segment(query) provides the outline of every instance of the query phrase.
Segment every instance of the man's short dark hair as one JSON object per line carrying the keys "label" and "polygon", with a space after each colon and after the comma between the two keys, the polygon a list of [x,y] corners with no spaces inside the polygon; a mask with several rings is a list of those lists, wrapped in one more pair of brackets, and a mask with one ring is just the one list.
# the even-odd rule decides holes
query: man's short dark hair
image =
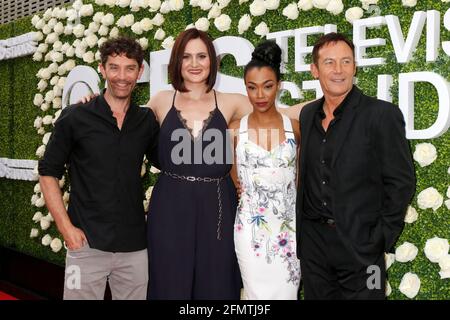
{"label": "man's short dark hair", "polygon": [[101,64],[105,65],[109,56],[113,56],[125,54],[127,58],[136,60],[140,68],[142,64],[144,57],[144,52],[140,44],[134,39],[127,37],[121,36],[123,37],[114,38],[110,39],[103,43],[99,49],[101,58]]}
{"label": "man's short dark hair", "polygon": [[175,90],[182,92],[187,92],[181,73],[181,69],[183,60],[183,56],[187,43],[191,40],[199,38],[206,45],[210,61],[210,72],[206,82],[208,93],[214,86],[218,69],[218,62],[215,49],[212,40],[207,33],[193,28],[191,28],[179,34],[172,48],[170,60],[168,68],[169,76],[171,83]]}
{"label": "man's short dark hair", "polygon": [[331,32],[322,36],[321,36],[315,44],[313,48],[312,54],[313,62],[317,67],[318,63],[319,55],[319,50],[324,46],[329,44],[330,43],[336,43],[340,41],[341,41],[345,43],[351,48],[353,54],[353,58],[355,56],[354,49],[354,44],[344,35],[340,33]]}

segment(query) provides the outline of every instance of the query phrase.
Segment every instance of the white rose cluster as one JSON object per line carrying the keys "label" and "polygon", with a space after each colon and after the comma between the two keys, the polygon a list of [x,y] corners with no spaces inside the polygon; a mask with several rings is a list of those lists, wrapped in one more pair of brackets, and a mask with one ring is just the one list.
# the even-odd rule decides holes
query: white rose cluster
{"label": "white rose cluster", "polygon": [[427,240],[425,246],[424,251],[427,258],[433,263],[438,263],[441,269],[439,273],[441,277],[441,279],[445,279],[450,278],[450,266],[449,243],[447,239],[440,238],[436,236]]}

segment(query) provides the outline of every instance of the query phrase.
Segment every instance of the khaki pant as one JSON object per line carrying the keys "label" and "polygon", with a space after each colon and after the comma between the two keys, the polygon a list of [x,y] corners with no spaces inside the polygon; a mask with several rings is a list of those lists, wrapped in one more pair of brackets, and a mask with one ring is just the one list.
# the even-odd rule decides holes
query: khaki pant
{"label": "khaki pant", "polygon": [[107,281],[109,281],[113,301],[114,300],[146,300],[148,280],[148,258],[146,249],[134,252],[114,253],[90,248],[88,244],[78,250],[67,250],[66,259],[66,265],[64,289],[64,300],[103,300]]}

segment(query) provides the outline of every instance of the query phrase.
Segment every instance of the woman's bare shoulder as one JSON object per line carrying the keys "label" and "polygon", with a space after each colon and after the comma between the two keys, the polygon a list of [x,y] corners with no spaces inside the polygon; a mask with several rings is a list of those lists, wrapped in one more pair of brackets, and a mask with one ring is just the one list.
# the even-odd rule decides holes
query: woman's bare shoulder
{"label": "woman's bare shoulder", "polygon": [[151,107],[156,107],[159,105],[166,105],[169,100],[170,102],[172,98],[173,100],[174,91],[172,90],[161,90],[151,97],[147,105]]}

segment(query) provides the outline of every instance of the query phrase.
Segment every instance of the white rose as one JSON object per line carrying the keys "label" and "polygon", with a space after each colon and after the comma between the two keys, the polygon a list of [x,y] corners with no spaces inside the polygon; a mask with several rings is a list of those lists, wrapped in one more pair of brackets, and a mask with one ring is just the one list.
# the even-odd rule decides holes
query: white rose
{"label": "white rose", "polygon": [[62,111],[62,109],[59,109],[56,113],[55,111],[54,118],[52,121],[52,125],[54,125],[54,124],[59,117]]}
{"label": "white rose", "polygon": [[47,112],[45,111],[49,110],[50,106],[48,105],[50,104],[45,103],[41,104],[40,108],[43,112]]}
{"label": "white rose", "polygon": [[100,51],[97,50],[94,55],[95,60],[99,62],[101,61],[101,55]]}
{"label": "white rose", "polygon": [[76,36],[74,37],[80,38],[84,36],[84,33],[85,29],[84,25],[80,24],[76,25],[73,29],[73,34]]}
{"label": "white rose", "polygon": [[101,23],[106,26],[110,26],[114,24],[114,15],[110,13],[106,14],[101,20]]}
{"label": "white rose", "polygon": [[59,187],[62,188],[63,188],[63,187],[65,183],[65,178],[64,175],[60,181],[59,179]]}
{"label": "white rose", "polygon": [[41,19],[40,18],[38,15],[34,15],[32,19],[31,20],[32,25],[35,26],[36,26],[37,22]]}
{"label": "white rose", "polygon": [[131,1],[132,0],[117,0],[116,3],[116,5],[122,8],[125,8],[129,6]]}
{"label": "white rose", "polygon": [[107,26],[103,25],[101,25],[98,31],[98,34],[101,36],[107,36],[109,32],[109,28]]}
{"label": "white rose", "polygon": [[61,20],[65,20],[67,17],[67,12],[66,8],[61,8],[58,14],[57,18]]}
{"label": "white rose", "polygon": [[49,44],[53,44],[55,42],[59,40],[59,36],[55,33],[52,33],[48,34],[45,40],[45,42]]}
{"label": "white rose", "polygon": [[38,72],[38,76],[43,79],[47,80],[50,79],[52,73],[50,72],[52,71],[47,68],[43,69],[42,69]]}
{"label": "white rose", "polygon": [[138,12],[140,10],[141,6],[141,0],[131,0],[130,6],[131,10],[132,11],[134,12]]}
{"label": "white rose", "polygon": [[411,261],[415,259],[418,253],[418,249],[415,245],[408,242],[405,242],[400,246],[396,249],[395,256],[395,257],[398,262],[407,262]]}
{"label": "white rose", "polygon": [[57,23],[57,20],[55,18],[51,18],[47,23],[47,26],[52,29],[54,28]]}
{"label": "white rose", "polygon": [[400,292],[401,292],[409,298],[411,299],[415,297],[419,291],[421,282],[419,278],[416,274],[408,272],[403,277],[400,284],[399,288]]}
{"label": "white rose", "polygon": [[41,79],[38,83],[37,87],[40,92],[44,91],[47,87],[48,86],[47,81],[46,81],[43,79]]}
{"label": "white rose", "polygon": [[172,48],[175,41],[174,40],[173,36],[170,36],[165,39],[164,40],[161,45],[164,49],[170,49]]}
{"label": "white rose", "polygon": [[88,27],[88,29],[91,33],[95,33],[98,32],[99,28],[100,28],[100,24],[96,22],[91,22]]}
{"label": "white rose", "polygon": [[146,38],[141,38],[137,41],[139,41],[139,43],[143,49],[144,50],[146,50],[148,47],[148,39]]}
{"label": "white rose", "polygon": [[251,18],[249,14],[244,14],[240,19],[238,25],[238,33],[241,34],[248,30],[252,22]]}
{"label": "white rose", "polygon": [[239,3],[240,5],[249,1],[250,0],[239,0]]}
{"label": "white rose", "polygon": [[163,40],[165,38],[165,34],[164,30],[163,30],[160,28],[155,32],[154,39],[159,40]]}
{"label": "white rose", "polygon": [[299,13],[297,5],[295,3],[291,3],[283,9],[282,14],[288,18],[288,19],[293,20],[297,19],[299,15]]}
{"label": "white rose", "polygon": [[138,22],[134,23],[131,27],[131,29],[135,34],[140,35],[143,33],[143,30],[142,30],[140,22]]}
{"label": "white rose", "polygon": [[38,116],[35,120],[33,126],[37,129],[39,129],[42,125],[42,117]]}
{"label": "white rose", "polygon": [[269,10],[274,10],[278,9],[280,4],[280,0],[265,0],[264,3],[266,9]]}
{"label": "white rose", "polygon": [[42,239],[41,243],[43,244],[41,245],[48,246],[50,245],[52,241],[52,237],[48,234],[46,234]]}
{"label": "white rose", "polygon": [[408,208],[406,212],[405,218],[404,220],[405,222],[410,224],[416,222],[418,218],[418,214],[417,210],[413,207],[412,206],[408,206]]}
{"label": "white rose", "polygon": [[385,295],[388,296],[390,296],[392,292],[392,289],[390,284],[389,281],[386,281],[386,291]]}
{"label": "white rose", "polygon": [[80,46],[75,49],[75,56],[80,59],[83,59],[84,54],[86,53],[86,49],[84,47]]}
{"label": "white rose", "polygon": [[73,32],[73,26],[71,25],[66,25],[64,29],[64,34],[67,35],[71,35]]}
{"label": "white rose", "polygon": [[[44,127],[40,127],[37,131],[38,134],[41,135],[45,134],[45,129]],[[38,173],[36,172],[35,171],[35,176],[38,177]]]}
{"label": "white rose", "polygon": [[39,208],[44,207],[45,205],[45,201],[43,197],[42,196],[36,200],[35,206]]}
{"label": "white rose", "polygon": [[52,62],[56,62],[58,63],[63,61],[63,54],[60,52],[52,52],[51,55],[51,60]]}
{"label": "white rose", "polygon": [[59,41],[54,42],[53,45],[53,50],[56,51],[61,52],[62,50],[63,45],[61,41],[57,40]]}
{"label": "white rose", "polygon": [[208,19],[214,19],[220,16],[221,14],[221,9],[220,9],[218,4],[214,4],[208,13]]}
{"label": "white rose", "polygon": [[180,11],[184,6],[184,1],[182,0],[169,0],[169,2],[171,10],[176,11]]}
{"label": "white rose", "polygon": [[416,6],[417,2],[417,0],[402,0],[402,5],[408,7],[412,7]]}
{"label": "white rose", "polygon": [[262,37],[269,33],[269,29],[266,24],[267,23],[262,22],[256,26],[254,31],[255,33],[256,34]]}
{"label": "white rose", "polygon": [[30,234],[30,238],[34,238],[38,237],[39,234],[39,230],[36,228],[32,228]]}
{"label": "white rose", "polygon": [[188,25],[185,27],[185,31],[186,30],[190,29],[195,28],[195,25],[192,23]]}
{"label": "white rose", "polygon": [[[39,198],[40,197],[36,194],[34,194],[31,199],[31,203],[34,207],[36,203],[36,202]],[[38,221],[34,221],[36,222],[40,221],[40,218],[42,218],[42,214],[39,212],[41,215],[41,216]],[[36,167],[36,171],[37,173],[37,169]],[[36,217],[37,212],[35,215]]]}
{"label": "white rose", "polygon": [[42,121],[44,125],[48,125],[51,124],[53,119],[51,115],[46,115],[42,120]]}
{"label": "white rose", "polygon": [[313,0],[312,2],[315,8],[322,9],[326,9],[327,5],[329,4],[330,0]]}
{"label": "white rose", "polygon": [[109,7],[111,8],[115,6],[116,4],[116,0],[104,0],[104,4]]}
{"label": "white rose", "polygon": [[222,9],[228,6],[228,4],[232,1],[230,0],[218,0],[219,8]]}
{"label": "white rose", "polygon": [[119,37],[119,29],[117,27],[113,27],[110,32],[109,35],[111,38],[115,38]]}
{"label": "white rose", "polygon": [[131,27],[134,23],[134,16],[133,14],[129,14],[123,17],[121,18],[123,18],[123,22],[125,27]]}
{"label": "white rose", "polygon": [[36,51],[33,55],[32,59],[34,60],[32,61],[42,61],[43,57],[42,53]]}
{"label": "white rose", "polygon": [[429,187],[419,193],[417,200],[418,205],[420,209],[425,209],[432,208],[435,212],[443,203],[443,197],[435,188],[431,187]]}
{"label": "white rose", "polygon": [[149,3],[150,11],[154,12],[158,10],[159,9],[161,5],[161,1],[159,0],[149,0]]}
{"label": "white rose", "polygon": [[160,13],[157,13],[152,19],[152,24],[157,26],[161,26],[164,22],[165,18],[164,20],[163,14],[162,16]]}
{"label": "white rose", "polygon": [[56,97],[55,98],[52,103],[52,108],[55,109],[60,109],[62,106],[62,101],[61,97],[60,97],[62,93],[62,88],[61,88],[58,86],[61,93],[61,94],[60,94]]}
{"label": "white rose", "polygon": [[250,5],[250,12],[252,16],[259,16],[264,15],[264,14],[266,11],[266,7],[264,1],[265,0],[254,0]]}
{"label": "white rose", "polygon": [[72,9],[68,9],[66,13],[67,17],[67,21],[70,22],[74,21],[78,18],[78,14],[76,10]]}
{"label": "white rose", "polygon": [[441,279],[445,279],[450,278],[450,255],[448,254],[441,257],[441,259],[439,261],[439,265],[441,269],[441,270],[439,273],[441,277]]}
{"label": "white rose", "polygon": [[151,196],[153,190],[153,186],[150,186],[147,190],[145,194],[146,199],[148,200],[152,197]]}
{"label": "white rose", "polygon": [[105,15],[105,13],[103,12],[96,12],[93,17],[92,19],[93,21],[98,23],[102,23],[102,19]]}
{"label": "white rose", "polygon": [[447,170],[447,172],[450,176],[450,166]]}
{"label": "white rose", "polygon": [[40,32],[34,32],[34,36],[33,37],[34,41],[39,42],[43,40],[43,33],[39,31]]}
{"label": "white rose", "polygon": [[70,192],[69,194],[66,190],[66,192],[64,192],[63,197],[63,201],[66,205],[69,201],[70,199]]}
{"label": "white rose", "polygon": [[152,30],[153,26],[151,19],[147,18],[144,18],[139,22],[142,30],[145,32]]}
{"label": "white rose", "polygon": [[34,105],[39,107],[44,101],[44,98],[42,94],[38,93],[39,94],[35,94],[33,102]]}
{"label": "white rose", "polygon": [[444,202],[446,207],[447,207],[448,210],[450,210],[450,199],[449,199]]}
{"label": "white rose", "polygon": [[39,30],[42,29],[43,29],[43,28],[46,24],[44,19],[41,19],[36,23],[35,28]]}
{"label": "white rose", "polygon": [[45,95],[45,100],[48,104],[49,103],[54,99],[55,95],[53,91],[48,91]]}
{"label": "white rose", "polygon": [[[35,223],[40,222],[40,221],[43,217],[42,213],[39,211],[35,213],[32,219]],[[36,200],[33,202],[35,203],[37,199],[36,197]]]}
{"label": "white rose", "polygon": [[40,220],[40,226],[42,230],[47,230],[50,226],[51,225],[50,221],[48,221],[45,217]]}
{"label": "white rose", "polygon": [[153,166],[151,166],[150,171],[151,173],[155,174],[160,173],[160,170],[157,168]]}
{"label": "white rose", "polygon": [[54,30],[54,32],[58,35],[60,35],[64,33],[64,25],[60,22],[58,22],[55,26],[53,30]]}
{"label": "white rose", "polygon": [[300,10],[307,11],[313,8],[313,5],[312,0],[300,0],[297,5]]}
{"label": "white rose", "polygon": [[72,70],[75,66],[76,64],[75,65],[75,60],[71,59],[69,60],[68,60],[64,63],[65,67],[68,71]]}
{"label": "white rose", "polygon": [[429,165],[435,161],[437,157],[437,153],[436,149],[433,144],[429,143],[421,143],[416,145],[414,154],[413,155],[414,160],[418,162],[421,167],[424,167]]}
{"label": "white rose", "polygon": [[215,18],[214,23],[214,24],[218,30],[222,32],[226,31],[230,29],[231,22],[231,18],[227,15],[225,14],[221,14],[219,17]]}
{"label": "white rose", "polygon": [[204,17],[200,18],[194,24],[196,29],[200,30],[205,32],[208,31],[210,24],[208,19]]}
{"label": "white rose", "polygon": [[334,15],[338,15],[343,12],[344,6],[342,0],[331,0],[328,5],[327,4],[326,10]]}
{"label": "white rose", "polygon": [[385,258],[386,270],[388,270],[392,265],[395,261],[395,254],[389,253],[385,253]]}
{"label": "white rose", "polygon": [[346,20],[350,23],[353,24],[354,21],[362,18],[364,13],[362,9],[358,7],[353,7],[346,10],[345,15]]}
{"label": "white rose", "polygon": [[46,133],[43,137],[42,141],[44,145],[48,145],[47,144],[50,138],[51,134],[51,132],[47,132],[49,133]]}
{"label": "white rose", "polygon": [[51,33],[52,31],[52,29],[47,23],[42,29],[43,34],[47,35]]}
{"label": "white rose", "polygon": [[58,238],[56,238],[51,241],[50,246],[52,250],[52,251],[56,253],[60,251],[62,247],[62,243],[60,239]]}
{"label": "white rose", "polygon": [[205,11],[209,10],[212,6],[212,1],[210,0],[200,0],[198,3],[198,5],[201,9]]}
{"label": "white rose", "polygon": [[95,56],[93,52],[91,51],[86,51],[88,52],[84,53],[82,58],[84,62],[88,63],[89,64],[93,64],[91,63],[95,62]]}
{"label": "white rose", "polygon": [[424,252],[426,256],[430,261],[434,263],[438,263],[440,259],[444,256],[448,254],[449,248],[449,244],[447,239],[440,238],[436,237],[427,240],[424,248]]}
{"label": "white rose", "polygon": [[72,7],[76,10],[81,10],[81,8],[83,5],[83,4],[82,0],[76,0],[72,5]]}
{"label": "white rose", "polygon": [[40,145],[36,151],[36,156],[39,156],[37,157],[42,158],[45,152],[45,147],[46,146],[42,145],[41,146]]}
{"label": "white rose", "polygon": [[168,0],[164,1],[161,5],[161,6],[159,10],[160,13],[165,14],[170,12],[171,11],[171,7],[170,4]]}

